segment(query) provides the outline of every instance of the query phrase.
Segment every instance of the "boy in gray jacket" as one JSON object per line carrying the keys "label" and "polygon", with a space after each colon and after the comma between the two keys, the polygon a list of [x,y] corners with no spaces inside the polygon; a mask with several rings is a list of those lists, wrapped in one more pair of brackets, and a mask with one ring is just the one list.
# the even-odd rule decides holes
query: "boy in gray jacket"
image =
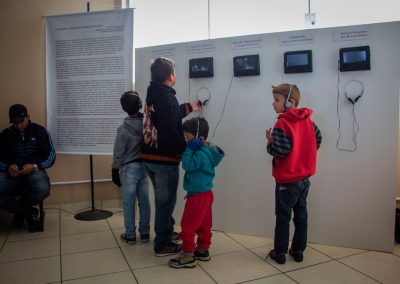
{"label": "boy in gray jacket", "polygon": [[141,148],[143,141],[143,115],[140,111],[142,104],[140,97],[136,91],[125,92],[120,98],[120,102],[123,110],[129,115],[118,129],[113,152],[112,175],[113,182],[118,186],[122,186],[123,206],[124,215],[125,233],[121,234],[121,240],[130,244],[136,244],[135,207],[135,201],[138,200],[139,212],[140,215],[139,228],[140,237],[142,242],[148,242],[150,238],[150,211],[149,194],[148,190],[149,186],[149,179],[144,169],[141,157]]}

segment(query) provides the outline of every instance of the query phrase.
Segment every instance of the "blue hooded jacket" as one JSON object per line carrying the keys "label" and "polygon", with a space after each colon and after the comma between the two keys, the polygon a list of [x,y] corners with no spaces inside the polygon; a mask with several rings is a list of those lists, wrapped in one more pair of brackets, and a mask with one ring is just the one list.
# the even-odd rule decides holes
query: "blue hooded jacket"
{"label": "blue hooded jacket", "polygon": [[221,161],[225,155],[222,149],[217,146],[213,144],[209,143],[209,146],[203,146],[198,150],[194,150],[188,147],[184,151],[182,159],[182,167],[185,171],[183,186],[189,195],[191,195],[212,190],[213,186],[213,179],[215,176],[215,168]]}

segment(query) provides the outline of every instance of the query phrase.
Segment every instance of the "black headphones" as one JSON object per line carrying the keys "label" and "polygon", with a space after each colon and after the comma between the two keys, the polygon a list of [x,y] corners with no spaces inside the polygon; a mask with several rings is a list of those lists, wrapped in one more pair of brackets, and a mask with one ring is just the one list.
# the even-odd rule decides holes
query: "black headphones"
{"label": "black headphones", "polygon": [[290,100],[291,93],[292,87],[291,83],[290,85],[289,83],[290,88],[289,86],[289,92],[288,94],[284,105],[286,109],[290,109],[292,106],[293,105],[291,101]]}
{"label": "black headphones", "polygon": [[[202,87],[198,89],[196,93],[196,98],[200,103],[202,106],[206,106],[210,100],[211,98],[211,91],[206,87]],[[205,90],[204,91],[206,92],[201,92],[201,91]],[[201,93],[200,95],[200,91]]]}
{"label": "black headphones", "polygon": [[[348,101],[352,103],[353,105],[363,96],[364,90],[364,86],[362,82],[358,80],[351,80],[345,85],[344,90],[344,94]],[[352,82],[358,83],[360,85],[361,89],[360,88],[360,93],[356,94],[353,99],[348,93],[347,88],[350,83],[354,83]]]}
{"label": "black headphones", "polygon": [[197,118],[197,128],[196,135],[196,139],[198,139],[199,132],[199,128],[200,120],[201,119]]}

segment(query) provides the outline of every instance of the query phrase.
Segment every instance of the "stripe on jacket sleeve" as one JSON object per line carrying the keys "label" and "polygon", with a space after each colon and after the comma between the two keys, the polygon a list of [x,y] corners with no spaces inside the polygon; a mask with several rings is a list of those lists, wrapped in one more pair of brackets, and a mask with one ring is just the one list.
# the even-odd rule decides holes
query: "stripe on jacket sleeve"
{"label": "stripe on jacket sleeve", "polygon": [[272,156],[280,158],[284,158],[287,156],[291,149],[291,141],[289,137],[284,133],[284,131],[278,128],[274,128],[272,132],[272,143],[269,144],[270,150],[269,148],[269,152]]}
{"label": "stripe on jacket sleeve", "polygon": [[46,132],[48,137],[48,141],[50,145],[51,150],[50,151],[48,158],[43,162],[40,165],[42,169],[45,169],[51,166],[54,162],[56,153],[55,154],[55,149],[50,136],[50,135],[46,128],[45,130]]}
{"label": "stripe on jacket sleeve", "polygon": [[322,139],[322,136],[320,131],[316,124],[313,122],[314,129],[316,140],[317,145],[317,149],[319,149]]}

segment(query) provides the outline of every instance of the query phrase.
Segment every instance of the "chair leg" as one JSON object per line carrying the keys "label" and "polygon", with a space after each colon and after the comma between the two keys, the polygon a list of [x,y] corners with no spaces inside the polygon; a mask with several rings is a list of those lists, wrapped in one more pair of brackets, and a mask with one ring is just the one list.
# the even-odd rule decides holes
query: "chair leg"
{"label": "chair leg", "polygon": [[43,228],[44,226],[44,219],[45,215],[44,217],[45,214],[43,205],[43,201],[39,203],[39,208],[40,222],[42,226]]}

